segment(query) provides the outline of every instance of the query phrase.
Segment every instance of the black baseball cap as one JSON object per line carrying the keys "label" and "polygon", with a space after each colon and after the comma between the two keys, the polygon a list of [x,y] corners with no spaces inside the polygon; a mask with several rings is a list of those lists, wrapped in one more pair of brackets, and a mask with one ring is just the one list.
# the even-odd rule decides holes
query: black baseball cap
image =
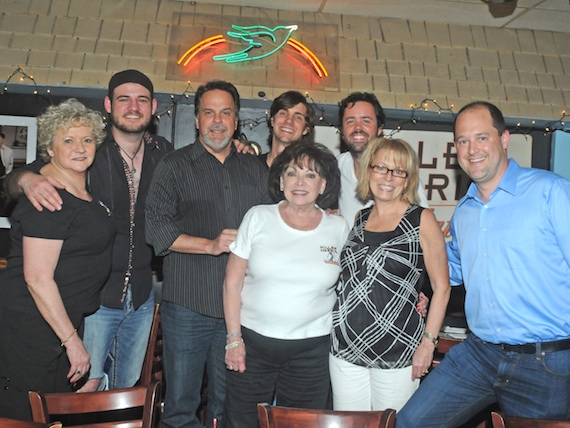
{"label": "black baseball cap", "polygon": [[154,95],[154,90],[153,85],[151,81],[146,75],[139,71],[133,69],[129,69],[117,73],[112,76],[109,82],[108,90],[108,94],[109,98],[112,98],[112,95],[115,88],[125,83],[136,83],[141,85],[148,89],[153,99]]}

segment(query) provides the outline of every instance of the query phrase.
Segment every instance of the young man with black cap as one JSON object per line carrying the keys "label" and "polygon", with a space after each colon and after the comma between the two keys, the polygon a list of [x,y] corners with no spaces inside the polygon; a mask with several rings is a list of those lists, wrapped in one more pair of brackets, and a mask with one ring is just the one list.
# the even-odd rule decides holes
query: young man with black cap
{"label": "young man with black cap", "polygon": [[[158,161],[173,149],[172,145],[162,137],[151,135],[147,130],[157,105],[153,92],[153,84],[147,76],[136,70],[125,70],[114,75],[109,82],[108,95],[103,103],[111,119],[111,125],[107,138],[98,151],[93,165],[89,171],[88,179],[92,194],[108,207],[117,231],[113,251],[113,264],[111,273],[101,292],[101,307],[96,313],[86,318],[84,340],[85,345],[91,356],[91,369],[88,381],[81,390],[88,391],[106,387],[99,381],[108,377],[108,388],[132,387],[139,378],[153,315],[154,301],[152,290],[151,260],[152,251],[145,241],[144,207],[151,179]],[[7,188],[14,197],[20,188],[39,211],[45,208],[52,211],[60,209],[62,203],[52,186],[63,187],[58,183],[36,174],[18,172],[8,178]],[[105,362],[110,353],[112,363],[107,375],[104,371]]]}

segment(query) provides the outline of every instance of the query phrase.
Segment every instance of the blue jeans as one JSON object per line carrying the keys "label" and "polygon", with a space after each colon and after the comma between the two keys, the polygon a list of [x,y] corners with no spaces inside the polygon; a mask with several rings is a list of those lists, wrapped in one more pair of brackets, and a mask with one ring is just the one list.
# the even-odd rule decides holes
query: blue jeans
{"label": "blue jeans", "polygon": [[212,428],[214,417],[221,423],[226,385],[226,370],[224,361],[226,337],[225,319],[208,317],[171,302],[163,301],[161,305],[161,320],[163,339],[163,356],[166,390],[162,427],[167,428],[199,428],[201,424],[196,414],[201,401],[201,388],[205,368],[208,376],[208,398],[206,428]]}
{"label": "blue jeans", "polygon": [[[132,294],[129,286],[125,299],[123,309],[118,309],[102,306],[93,314],[85,318],[84,344],[91,357],[90,379],[108,377],[108,389],[132,387],[139,379],[147,346],[153,317],[154,305],[154,295],[152,291],[147,301],[135,310],[132,303]],[[111,365],[105,370],[108,358]]]}
{"label": "blue jeans", "polygon": [[536,354],[522,354],[503,350],[498,346],[483,341],[471,334],[464,342],[454,347],[448,352],[443,360],[424,380],[417,391],[397,415],[397,428],[423,427],[457,427],[490,404],[498,401],[501,411],[506,415],[530,418],[570,419],[570,350],[559,351],[542,354],[538,349]]}

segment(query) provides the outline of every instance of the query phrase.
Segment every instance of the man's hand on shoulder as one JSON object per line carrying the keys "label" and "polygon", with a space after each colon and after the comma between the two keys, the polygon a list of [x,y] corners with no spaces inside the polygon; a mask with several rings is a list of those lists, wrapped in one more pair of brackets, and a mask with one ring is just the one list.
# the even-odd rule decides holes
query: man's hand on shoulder
{"label": "man's hand on shoulder", "polygon": [[233,143],[238,153],[256,155],[258,155],[252,146],[248,144],[237,139],[233,139]]}
{"label": "man's hand on shoulder", "polygon": [[30,172],[22,174],[18,182],[19,185],[26,196],[32,204],[38,211],[42,211],[45,208],[52,212],[61,210],[63,201],[56,189],[65,189],[64,185],[54,178],[48,176],[44,176]]}
{"label": "man's hand on shoulder", "polygon": [[212,245],[209,252],[212,255],[219,255],[223,253],[230,253],[229,245],[236,239],[237,235],[237,229],[224,229],[212,242],[211,240]]}

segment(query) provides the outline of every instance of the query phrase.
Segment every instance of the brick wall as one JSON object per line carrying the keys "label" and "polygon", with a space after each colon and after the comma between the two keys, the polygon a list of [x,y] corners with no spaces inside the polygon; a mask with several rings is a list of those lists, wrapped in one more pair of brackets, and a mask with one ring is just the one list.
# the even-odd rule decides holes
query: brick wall
{"label": "brick wall", "polygon": [[[264,22],[284,19],[301,23],[333,24],[339,27],[340,91],[310,89],[315,102],[335,103],[353,90],[374,91],[385,107],[406,109],[426,98],[433,98],[444,107],[454,105],[454,110],[473,99],[489,100],[500,106],[506,115],[558,119],[564,110],[570,110],[570,33],[503,29],[390,19],[383,19],[216,5],[193,4],[171,0],[0,0],[0,76],[8,77],[18,66],[33,77],[39,85],[65,85],[77,87],[105,87],[112,73],[127,68],[138,68],[150,76],[159,92],[180,93],[186,89],[187,82],[166,80],[169,37],[175,12],[217,15],[226,17],[239,16],[257,17]],[[257,91],[264,90],[270,99],[283,92],[283,88],[273,88],[270,80],[252,85],[238,85],[243,98],[257,97]],[[195,89],[200,82],[192,82]]]}

